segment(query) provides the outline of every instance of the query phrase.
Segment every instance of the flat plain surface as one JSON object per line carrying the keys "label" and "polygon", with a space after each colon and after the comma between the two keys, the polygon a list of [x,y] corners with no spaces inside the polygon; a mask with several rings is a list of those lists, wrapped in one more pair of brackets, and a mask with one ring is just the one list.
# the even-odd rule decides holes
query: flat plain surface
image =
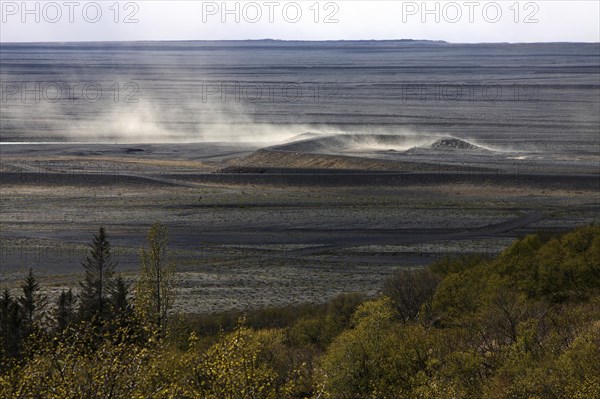
{"label": "flat plain surface", "polygon": [[[177,309],[188,312],[211,312],[326,300],[337,293],[352,291],[377,292],[386,276],[401,267],[421,267],[442,256],[472,253],[494,254],[524,234],[540,231],[559,231],[600,220],[600,115],[599,44],[461,45],[421,42],[282,43],[269,42],[181,43],[0,45],[2,82],[97,82],[104,88],[115,82],[137,82],[139,103],[115,102],[111,95],[93,104],[81,99],[33,104],[19,99],[3,102],[0,135],[1,286],[15,287],[29,266],[37,270],[51,297],[83,276],[80,264],[94,232],[105,224],[122,274],[133,281],[137,273],[137,251],[149,226],[158,220],[168,225],[179,264]],[[236,81],[248,88],[293,84],[304,91],[298,102],[269,98],[235,101]],[[234,101],[203,100],[202,89],[216,82],[226,83]],[[438,139],[461,139],[479,149],[431,148]],[[482,98],[481,86],[503,91],[499,99]],[[420,98],[413,85],[441,93]],[[316,99],[308,95],[315,84],[327,93]],[[458,90],[472,97],[451,98]]]}

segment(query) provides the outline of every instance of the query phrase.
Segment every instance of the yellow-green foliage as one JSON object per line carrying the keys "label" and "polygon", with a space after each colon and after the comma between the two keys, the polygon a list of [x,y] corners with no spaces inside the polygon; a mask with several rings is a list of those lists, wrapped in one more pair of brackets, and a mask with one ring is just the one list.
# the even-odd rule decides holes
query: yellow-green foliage
{"label": "yellow-green foliage", "polygon": [[173,304],[175,291],[174,282],[176,264],[167,246],[168,240],[168,234],[166,226],[157,223],[152,226],[147,234],[148,248],[140,248],[139,254],[140,262],[140,277],[136,286],[135,309],[141,319],[157,326],[163,333],[166,329],[167,315]]}
{"label": "yellow-green foliage", "polygon": [[543,399],[600,398],[600,251],[600,227],[589,225],[543,243],[538,236],[529,236],[516,242],[496,259],[488,260],[443,261],[431,269],[444,278],[432,298],[432,308],[422,306],[421,322],[406,324],[394,317],[390,300],[384,299],[365,303],[355,313],[352,326],[338,336],[328,348],[321,362],[321,377],[323,392],[332,399],[369,398],[434,398]]}
{"label": "yellow-green foliage", "polygon": [[421,325],[405,325],[399,322],[389,298],[366,302],[357,309],[352,320],[352,327],[339,335],[329,347],[321,362],[321,381],[324,392],[332,398],[401,398],[410,396],[421,383],[419,373],[425,372],[430,366],[429,362],[434,360],[436,349],[435,334],[429,335]]}
{"label": "yellow-green foliage", "polygon": [[522,240],[516,242],[499,256],[493,263],[491,270],[508,279],[522,291],[532,297],[541,296],[546,296],[554,300],[563,300],[568,297],[585,295],[591,289],[600,289],[600,226],[588,226],[576,229],[559,237],[542,244],[537,236],[529,236]]}
{"label": "yellow-green foliage", "polygon": [[127,342],[132,336],[130,330],[124,329],[114,332],[112,337],[106,336],[98,347],[92,347],[91,343],[98,341],[97,332],[88,326],[83,325],[71,334],[60,336],[49,342],[24,365],[13,369],[1,378],[0,397],[5,398],[83,399],[88,398],[129,398],[140,397],[138,384],[145,370],[145,366],[151,353],[148,349]]}
{"label": "yellow-green foliage", "polygon": [[[263,340],[261,334],[244,327],[240,327],[235,331],[224,336],[199,358],[191,362],[192,372],[191,386],[195,395],[209,399],[248,398],[267,399],[285,396],[285,388],[277,385],[278,375],[264,357],[268,347]],[[282,396],[277,395],[281,389]]]}
{"label": "yellow-green foliage", "polygon": [[254,330],[242,323],[233,331],[210,337],[191,334],[189,341],[165,333],[160,323],[142,323],[133,315],[102,325],[91,323],[72,326],[55,333],[48,332],[24,341],[23,357],[2,363],[5,368],[0,374],[0,398],[88,399],[105,398],[151,399],[281,399],[291,398],[368,399],[600,399],[600,227],[590,225],[544,242],[539,236],[530,236],[516,242],[495,259],[445,260],[430,269],[442,280],[437,290],[426,290],[411,299],[411,317],[400,316],[393,296],[367,300],[356,294],[337,298],[314,314],[308,312],[290,321],[286,328]]}

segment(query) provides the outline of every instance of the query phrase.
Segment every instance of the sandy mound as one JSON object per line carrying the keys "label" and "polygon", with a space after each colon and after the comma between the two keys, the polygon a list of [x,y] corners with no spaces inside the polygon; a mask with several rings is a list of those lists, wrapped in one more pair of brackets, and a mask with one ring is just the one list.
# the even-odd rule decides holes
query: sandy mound
{"label": "sandy mound", "polygon": [[[322,154],[281,151],[270,149],[261,149],[247,156],[239,158],[223,172],[232,172],[241,171],[249,167],[254,168],[309,169],[351,170],[374,171],[417,172],[440,171],[440,166],[436,164],[406,161],[343,155]],[[457,171],[474,170],[479,168],[468,168],[457,165],[443,165],[443,171]]]}
{"label": "sandy mound", "polygon": [[409,155],[422,155],[434,157],[437,157],[444,153],[445,160],[463,158],[467,156],[486,156],[492,154],[494,151],[472,143],[468,141],[454,137],[439,137],[425,144],[416,146],[405,151],[404,154]]}
{"label": "sandy mound", "polygon": [[341,134],[337,135],[318,136],[270,147],[270,149],[278,151],[293,152],[309,154],[334,154],[353,153],[375,151],[403,151],[422,143],[423,138],[416,138],[412,136],[381,134]]}
{"label": "sandy mound", "polygon": [[[250,168],[261,168],[268,167],[302,169],[316,169],[382,171],[401,171],[406,172],[439,170],[438,159],[439,151],[452,150],[456,156],[460,156],[460,150],[468,150],[471,155],[487,150],[463,140],[451,137],[377,134],[340,134],[334,135],[312,137],[261,149],[241,158],[236,159],[226,171],[241,171]],[[447,171],[460,171],[464,170],[461,166],[444,164],[443,168]],[[424,155],[432,157],[431,159],[414,158],[414,155]]]}
{"label": "sandy mound", "polygon": [[375,159],[363,158],[337,155],[306,153],[282,151],[267,149],[263,149],[255,152],[248,156],[238,159],[234,167],[239,166],[268,167],[304,169],[322,169],[345,170],[380,170],[384,171],[399,170],[412,170],[417,168],[414,164]]}
{"label": "sandy mound", "polygon": [[429,147],[433,149],[453,149],[468,150],[481,149],[481,147],[472,144],[466,141],[460,139],[454,138],[441,138],[430,145]]}

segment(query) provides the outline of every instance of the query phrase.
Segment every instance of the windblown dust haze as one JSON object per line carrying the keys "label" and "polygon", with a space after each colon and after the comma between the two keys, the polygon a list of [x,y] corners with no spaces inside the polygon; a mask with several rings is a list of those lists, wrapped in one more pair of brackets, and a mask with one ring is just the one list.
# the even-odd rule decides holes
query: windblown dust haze
{"label": "windblown dust haze", "polygon": [[403,150],[426,143],[430,136],[468,139],[482,146],[533,150],[537,149],[568,152],[598,150],[600,78],[595,67],[600,59],[599,44],[494,44],[464,45],[419,41],[375,42],[295,42],[257,41],[253,42],[155,42],[131,43],[1,44],[2,119],[0,142],[52,141],[118,143],[250,142],[276,145],[308,132],[327,134],[354,133],[408,135],[414,140],[391,145],[363,140],[354,143],[356,150]]}

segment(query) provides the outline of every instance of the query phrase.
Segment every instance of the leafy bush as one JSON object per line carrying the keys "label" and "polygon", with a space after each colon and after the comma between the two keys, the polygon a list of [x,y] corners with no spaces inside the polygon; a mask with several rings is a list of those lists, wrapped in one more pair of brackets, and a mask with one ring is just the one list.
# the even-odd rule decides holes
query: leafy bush
{"label": "leafy bush", "polygon": [[428,270],[395,273],[383,286],[384,296],[370,300],[361,294],[345,294],[323,304],[248,312],[248,321],[232,325],[234,315],[172,318],[166,326],[163,316],[148,319],[128,301],[128,286],[118,279],[107,299],[113,310],[119,309],[120,317],[107,318],[100,311],[90,323],[78,320],[73,293],[62,292],[54,320],[48,319],[32,273],[24,280],[23,295],[16,298],[6,289],[0,299],[0,323],[1,341],[0,398],[90,399],[95,398],[235,399],[264,398],[394,399],[399,398],[438,399],[585,399],[600,397],[600,226],[588,226],[554,237],[527,236],[517,241],[494,259],[468,257],[439,261]]}

